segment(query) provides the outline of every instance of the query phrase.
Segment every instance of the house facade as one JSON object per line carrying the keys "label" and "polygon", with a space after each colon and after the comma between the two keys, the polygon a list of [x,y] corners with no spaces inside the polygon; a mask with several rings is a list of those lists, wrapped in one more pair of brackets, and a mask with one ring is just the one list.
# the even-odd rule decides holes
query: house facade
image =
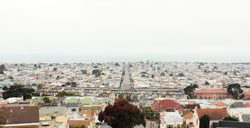
{"label": "house facade", "polygon": [[194,93],[194,98],[197,99],[206,99],[217,100],[221,100],[229,98],[234,98],[226,91],[228,90],[220,89],[199,89],[201,90],[196,90]]}

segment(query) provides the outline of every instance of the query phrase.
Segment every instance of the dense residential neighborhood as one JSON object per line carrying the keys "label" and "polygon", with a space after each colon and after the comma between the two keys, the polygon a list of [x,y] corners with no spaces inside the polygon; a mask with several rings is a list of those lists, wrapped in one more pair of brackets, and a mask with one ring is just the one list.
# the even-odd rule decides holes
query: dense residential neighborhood
{"label": "dense residential neighborhood", "polygon": [[56,63],[18,64],[6,63],[1,65],[0,70],[0,127],[12,128],[106,128],[110,127],[115,128],[188,128],[224,128],[229,127],[250,128],[250,64],[246,63],[208,63],[198,62],[194,63],[184,62],[159,62],[147,61],[145,62],[132,62],[128,63],[118,62],[85,64],[81,63],[68,63],[62,64]]}

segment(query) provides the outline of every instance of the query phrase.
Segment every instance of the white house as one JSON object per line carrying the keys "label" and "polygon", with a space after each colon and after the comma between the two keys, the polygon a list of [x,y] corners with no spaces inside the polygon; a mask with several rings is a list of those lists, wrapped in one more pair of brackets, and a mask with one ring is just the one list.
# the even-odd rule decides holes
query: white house
{"label": "white house", "polygon": [[177,111],[173,111],[175,112],[164,112],[160,113],[161,122],[160,127],[163,128],[174,127],[181,126],[182,125],[184,120],[180,113]]}

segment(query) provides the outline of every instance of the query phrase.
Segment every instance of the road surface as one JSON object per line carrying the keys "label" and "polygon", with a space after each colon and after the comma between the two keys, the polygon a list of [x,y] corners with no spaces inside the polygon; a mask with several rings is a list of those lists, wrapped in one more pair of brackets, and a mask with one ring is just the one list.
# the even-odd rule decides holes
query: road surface
{"label": "road surface", "polygon": [[132,85],[131,79],[131,75],[130,68],[128,64],[125,64],[124,66],[122,79],[120,89],[123,90],[129,90],[133,88]]}

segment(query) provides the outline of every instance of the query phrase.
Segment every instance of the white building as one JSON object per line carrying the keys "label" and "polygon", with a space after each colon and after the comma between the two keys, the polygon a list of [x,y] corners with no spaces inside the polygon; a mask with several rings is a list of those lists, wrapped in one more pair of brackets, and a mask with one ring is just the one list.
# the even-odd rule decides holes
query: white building
{"label": "white building", "polygon": [[183,116],[182,118],[181,114],[177,111],[173,112],[164,112],[160,113],[161,119],[160,118],[161,122],[160,127],[162,128],[177,127],[182,125],[184,121]]}

